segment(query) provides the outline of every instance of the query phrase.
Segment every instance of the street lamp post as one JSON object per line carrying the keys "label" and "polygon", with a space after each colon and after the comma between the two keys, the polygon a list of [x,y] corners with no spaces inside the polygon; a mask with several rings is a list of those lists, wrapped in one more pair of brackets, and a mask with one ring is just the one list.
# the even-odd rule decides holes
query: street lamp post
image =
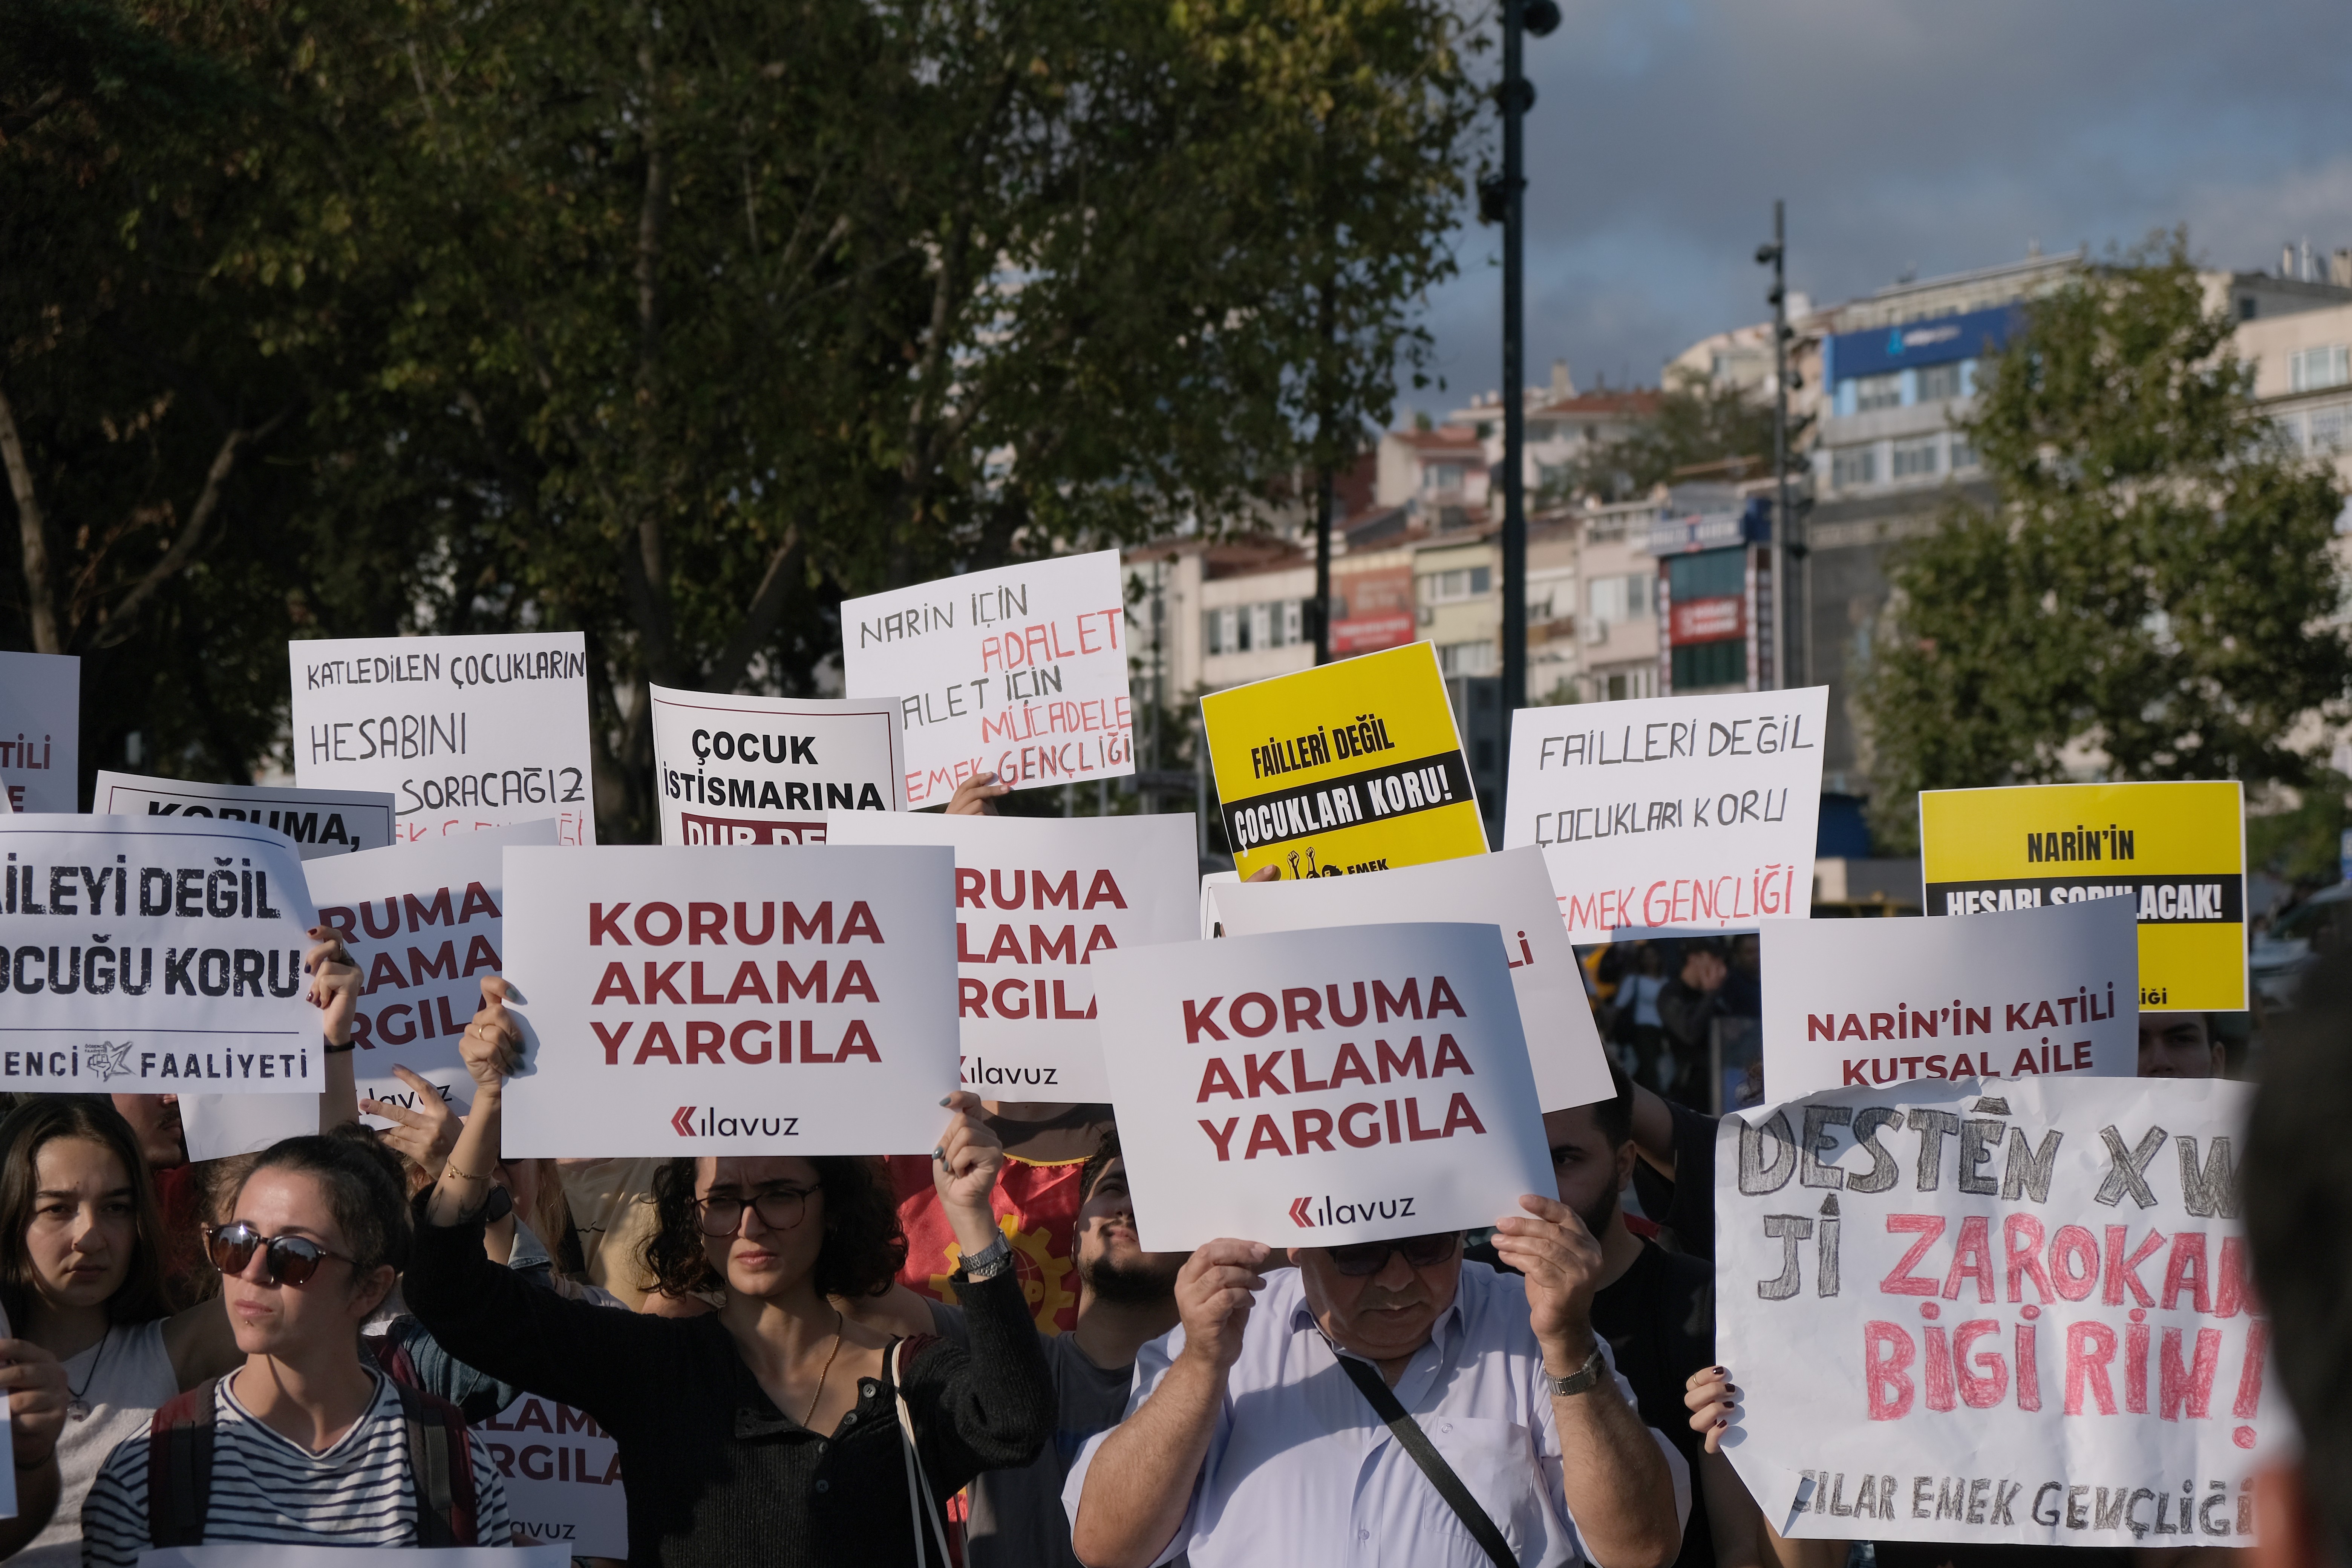
{"label": "street lamp post", "polygon": [[1507,716],[1527,706],[1527,526],[1524,487],[1524,212],[1525,168],[1523,121],[1537,95],[1523,73],[1523,38],[1528,33],[1541,37],[1557,29],[1562,16],[1556,0],[1503,0],[1503,79],[1497,93],[1503,125],[1503,165],[1500,181],[1481,184],[1481,216],[1500,216],[1504,230],[1503,373],[1504,429],[1502,563],[1502,709]]}
{"label": "street lamp post", "polygon": [[1803,597],[1796,582],[1808,550],[1799,535],[1792,510],[1789,458],[1790,431],[1788,345],[1794,334],[1788,322],[1785,280],[1785,202],[1775,199],[1773,239],[1757,249],[1756,261],[1772,268],[1773,279],[1768,298],[1774,309],[1775,397],[1774,416],[1774,467],[1776,482],[1773,551],[1780,568],[1774,576],[1779,602],[1780,657],[1776,663],[1776,686],[1789,688],[1804,685],[1802,635]]}

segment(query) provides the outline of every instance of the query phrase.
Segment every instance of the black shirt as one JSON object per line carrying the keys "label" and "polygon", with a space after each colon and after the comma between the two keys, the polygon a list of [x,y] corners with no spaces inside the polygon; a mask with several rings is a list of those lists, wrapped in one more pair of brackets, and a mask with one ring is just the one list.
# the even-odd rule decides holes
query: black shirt
{"label": "black shirt", "polygon": [[[816,1434],[776,1410],[716,1315],[677,1321],[616,1311],[537,1288],[485,1257],[479,1220],[446,1226],[420,1224],[404,1289],[410,1309],[451,1354],[493,1377],[587,1412],[617,1443],[627,1501],[632,1568],[816,1568],[820,1565],[933,1563],[933,1552],[917,1546],[890,1373],[859,1380],[859,1400],[831,1435]],[[1009,1269],[982,1283],[960,1283],[971,1349],[931,1338],[907,1352],[905,1388],[930,1491],[941,1502],[984,1469],[1026,1465],[1055,1430],[1055,1394],[1016,1274]]]}
{"label": "black shirt", "polygon": [[1676,1568],[1715,1568],[1715,1548],[1698,1476],[1703,1439],[1689,1426],[1689,1412],[1683,1399],[1691,1374],[1715,1363],[1713,1268],[1705,1261],[1684,1253],[1671,1253],[1645,1239],[1635,1261],[1618,1280],[1595,1294],[1591,1314],[1594,1332],[1609,1342],[1617,1368],[1633,1387],[1642,1420],[1672,1440],[1690,1468],[1692,1508]]}

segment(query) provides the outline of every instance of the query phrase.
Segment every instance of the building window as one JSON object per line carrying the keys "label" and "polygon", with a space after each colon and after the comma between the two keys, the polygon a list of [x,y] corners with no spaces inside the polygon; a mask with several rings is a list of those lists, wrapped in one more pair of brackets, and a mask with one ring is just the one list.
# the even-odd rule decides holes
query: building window
{"label": "building window", "polygon": [[1931,437],[1895,442],[1892,446],[1891,461],[1892,477],[1896,479],[1933,476],[1937,472],[1937,439]]}
{"label": "building window", "polygon": [[1459,492],[1464,487],[1464,467],[1454,463],[1435,463],[1428,466],[1425,471],[1425,489],[1433,492],[1441,493]]}
{"label": "building window", "polygon": [[1443,674],[1448,678],[1485,676],[1493,673],[1497,663],[1495,647],[1491,640],[1439,646],[1438,652]]}
{"label": "building window", "polygon": [[2322,389],[2342,384],[2352,379],[2352,363],[2347,363],[2347,344],[2317,346],[2295,352],[2289,356],[2290,391],[2297,393]]}
{"label": "building window", "polygon": [[1301,642],[1304,619],[1303,611],[1305,601],[1288,600],[1281,603],[1278,607],[1281,617],[1281,646],[1295,646]]}
{"label": "building window", "polygon": [[2238,297],[2238,319],[2242,321],[2255,320],[2258,312],[2258,301],[2256,297],[2250,295]]}
{"label": "building window", "polygon": [[1605,701],[1648,698],[1655,695],[1655,666],[1646,666],[1631,669],[1595,674],[1590,678],[1593,700]]}
{"label": "building window", "polygon": [[2311,410],[2305,418],[2303,444],[2305,450],[2314,455],[2330,455],[2341,450],[2347,444],[2347,435],[2352,433],[2352,405],[2338,405]]}
{"label": "building window", "polygon": [[1645,574],[1595,578],[1589,584],[1591,620],[1603,626],[1652,615],[1652,575]]}
{"label": "building window", "polygon": [[1483,597],[1490,591],[1491,569],[1486,565],[1426,574],[1420,578],[1422,596],[1424,603],[1436,604],[1457,602]]}
{"label": "building window", "polygon": [[1701,689],[1744,685],[1747,679],[1747,643],[1742,637],[1682,646],[1671,649],[1671,679],[1674,690],[1680,694]]}
{"label": "building window", "polygon": [[1669,557],[1667,563],[1671,601],[1676,605],[1702,599],[1744,595],[1747,584],[1747,558],[1744,549],[1734,547]]}
{"label": "building window", "polygon": [[1961,395],[1962,375],[1960,363],[1956,363],[1922,368],[1917,371],[1917,400],[1922,403],[1948,401]]}
{"label": "building window", "polygon": [[1866,446],[1836,451],[1832,455],[1832,485],[1839,488],[1871,484],[1876,481],[1875,447]]}
{"label": "building window", "polygon": [[1950,468],[1955,472],[1977,468],[1979,460],[1969,437],[1956,434],[1950,437]]}
{"label": "building window", "polygon": [[1898,373],[1875,376],[1858,378],[1855,383],[1855,409],[1858,414],[1903,405],[1901,376]]}

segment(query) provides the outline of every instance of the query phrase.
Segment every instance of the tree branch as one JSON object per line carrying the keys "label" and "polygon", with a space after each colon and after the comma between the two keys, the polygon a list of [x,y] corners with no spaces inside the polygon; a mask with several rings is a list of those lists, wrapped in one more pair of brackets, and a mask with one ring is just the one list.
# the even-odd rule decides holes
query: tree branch
{"label": "tree branch", "polygon": [[23,565],[27,589],[29,616],[36,651],[51,654],[62,653],[56,604],[56,594],[47,542],[45,521],[11,405],[4,392],[0,392],[0,458],[4,458],[19,515]]}
{"label": "tree branch", "polygon": [[103,648],[119,645],[131,635],[131,623],[137,611],[192,560],[219,504],[222,490],[242,447],[267,438],[291,415],[292,404],[253,430],[233,429],[225,438],[210,468],[187,522],[164,554],[110,611],[101,606],[99,616],[100,631],[93,646]]}
{"label": "tree branch", "polygon": [[740,626],[718,656],[708,677],[710,688],[722,691],[734,691],[741,680],[752,657],[772,634],[803,551],[798,525],[787,527],[784,542],[773,554]]}

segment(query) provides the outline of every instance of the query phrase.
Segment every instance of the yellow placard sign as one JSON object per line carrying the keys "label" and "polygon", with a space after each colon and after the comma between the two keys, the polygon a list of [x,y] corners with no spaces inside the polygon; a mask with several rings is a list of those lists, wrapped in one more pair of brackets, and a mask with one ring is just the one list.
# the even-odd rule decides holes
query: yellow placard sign
{"label": "yellow placard sign", "polygon": [[2242,790],[2234,781],[2032,786],[1923,792],[1920,796],[1922,868],[1927,914],[1942,917],[2121,896],[2136,900],[2139,928],[2140,1005],[2147,1010],[2243,1010],[2247,997]]}
{"label": "yellow placard sign", "polygon": [[1432,644],[1419,642],[1212,694],[1201,702],[1227,836],[1242,876],[1273,865],[1283,878],[1344,875],[1481,854],[1488,849],[1454,719]]}

